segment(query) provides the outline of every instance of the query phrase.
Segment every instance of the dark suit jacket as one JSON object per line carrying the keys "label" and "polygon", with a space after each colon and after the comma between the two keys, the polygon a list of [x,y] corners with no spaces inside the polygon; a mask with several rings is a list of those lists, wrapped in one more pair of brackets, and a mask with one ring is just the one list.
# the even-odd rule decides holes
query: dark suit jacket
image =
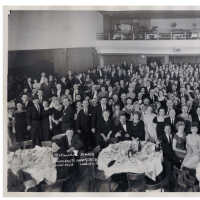
{"label": "dark suit jacket", "polygon": [[175,158],[175,156],[172,145],[173,137],[172,135],[171,137],[171,141],[170,143],[166,135],[167,134],[163,134],[161,138],[161,145],[162,147],[164,160],[167,160],[173,162]]}
{"label": "dark suit jacket", "polygon": [[86,132],[86,133],[90,132],[92,127],[91,123],[92,113],[91,109],[88,109],[88,113],[86,114],[85,115],[84,110],[81,110],[78,114],[76,122],[76,128],[77,130],[81,130],[81,132]]}
{"label": "dark suit jacket", "polygon": [[145,140],[145,133],[144,122],[140,120],[137,124],[138,125],[134,125],[132,122],[131,129],[131,137],[138,138],[141,140]]}
{"label": "dark suit jacket", "polygon": [[[93,128],[97,128],[97,124],[98,124],[100,120],[102,120],[103,117],[102,114],[103,113],[101,105],[99,103],[99,105],[95,107],[93,112],[92,115],[92,124]],[[112,111],[110,107],[107,105],[106,108],[110,113],[110,117],[112,115]]]}
{"label": "dark suit jacket", "polygon": [[30,86],[27,80],[26,80],[24,84],[24,88],[27,88],[29,92],[31,92],[33,88],[33,84],[31,82],[32,89]]}
{"label": "dark suit jacket", "polygon": [[177,132],[176,127],[177,122],[179,121],[177,117],[175,117],[174,122],[172,125],[171,119],[172,118],[168,117],[166,118],[165,119],[165,124],[170,124],[171,126],[171,128],[173,136],[175,136],[173,135]]}
{"label": "dark suit jacket", "polygon": [[64,108],[63,113],[62,123],[61,126],[62,126],[62,130],[65,132],[68,128],[74,128],[74,110],[72,106],[70,105],[66,108]]}
{"label": "dark suit jacket", "polygon": [[62,150],[66,150],[70,148],[70,147],[74,147],[77,150],[81,150],[83,147],[83,143],[80,138],[79,135],[75,134],[74,134],[72,138],[71,145],[69,145],[68,140],[68,138],[64,135],[60,138],[58,139],[55,137],[52,138],[52,141],[56,143]]}
{"label": "dark suit jacket", "polygon": [[100,134],[102,133],[107,136],[110,131],[113,131],[113,124],[111,120],[109,119],[107,122],[103,119],[102,119],[98,121],[97,126],[97,133]]}
{"label": "dark suit jacket", "polygon": [[[71,145],[69,145],[68,140],[68,138],[64,135],[62,135],[59,139],[57,135],[56,139],[54,136],[52,139],[60,148],[55,154],[56,157],[56,154],[59,154],[58,161],[59,163],[60,161],[64,162],[69,159],[69,160],[73,157],[69,156],[69,157],[65,155],[69,154],[65,151],[67,150],[71,147],[73,147],[77,150],[82,150],[83,146],[83,143],[78,135],[74,134],[72,138]],[[73,177],[75,173],[77,173],[78,168],[77,170],[76,164],[75,164],[71,166],[61,166],[63,167],[56,166],[57,172],[57,179],[60,179],[65,178],[70,176]],[[69,153],[70,155],[72,154],[70,153]]]}
{"label": "dark suit jacket", "polygon": [[[119,132],[122,134],[120,135],[122,136],[118,137],[119,141],[122,141],[131,139],[132,129],[132,124],[131,124],[132,122],[127,121],[126,124],[127,131],[125,131],[121,123],[116,127],[114,129],[112,137],[115,137],[116,133]],[[124,135],[128,134],[130,135],[128,137]]]}
{"label": "dark suit jacket", "polygon": [[38,112],[38,111],[34,105],[34,104],[28,108],[27,113],[27,124],[30,125],[31,125],[33,121],[41,121],[41,115],[42,109],[40,105],[39,104],[40,108],[40,112]]}

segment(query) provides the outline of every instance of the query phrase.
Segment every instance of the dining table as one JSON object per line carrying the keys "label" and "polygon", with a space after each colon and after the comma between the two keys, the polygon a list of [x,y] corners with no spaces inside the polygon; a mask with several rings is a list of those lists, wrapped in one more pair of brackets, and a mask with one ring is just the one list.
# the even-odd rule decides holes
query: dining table
{"label": "dining table", "polygon": [[[98,170],[103,171],[106,178],[110,178],[113,174],[128,173],[136,173],[140,174],[144,173],[147,177],[156,182],[156,177],[162,173],[163,169],[163,154],[161,149],[159,150],[156,149],[156,144],[147,141],[143,141],[139,142],[138,140],[134,140],[123,141],[115,144],[111,144],[105,148],[99,153],[97,161]],[[140,148],[137,147],[140,145]]]}

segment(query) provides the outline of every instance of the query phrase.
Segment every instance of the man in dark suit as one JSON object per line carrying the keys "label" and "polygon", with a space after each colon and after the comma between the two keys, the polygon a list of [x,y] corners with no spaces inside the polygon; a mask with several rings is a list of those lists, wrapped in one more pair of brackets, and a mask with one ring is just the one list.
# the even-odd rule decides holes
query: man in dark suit
{"label": "man in dark suit", "polygon": [[149,92],[148,98],[150,99],[150,103],[152,104],[157,101],[157,96],[155,96],[155,92],[154,88],[151,88]]}
{"label": "man in dark suit", "polygon": [[98,121],[97,128],[96,140],[98,145],[102,148],[106,147],[111,141],[111,137],[113,130],[113,124],[110,118],[110,114],[108,110],[104,111],[103,111],[102,115],[103,115],[102,119]]}
{"label": "man in dark suit", "polygon": [[24,88],[27,88],[29,93],[31,93],[33,88],[33,86],[32,82],[31,77],[28,77],[25,82],[24,84]]}
{"label": "man in dark suit", "polygon": [[178,165],[179,162],[173,150],[173,136],[171,132],[171,126],[170,124],[166,124],[164,128],[164,133],[161,138],[161,145],[163,153],[164,163],[164,167],[165,173],[169,178],[169,183],[170,191],[173,187],[172,171],[172,167],[175,165]]}
{"label": "man in dark suit", "polygon": [[59,82],[58,84],[57,82],[56,87],[53,92],[54,95],[58,97],[61,97],[64,93],[64,91],[61,84]]}
{"label": "man in dark suit", "polygon": [[84,100],[82,104],[83,106],[83,108],[78,114],[76,122],[76,129],[80,136],[84,144],[84,149],[85,147],[86,151],[96,146],[95,145],[94,135],[91,130],[92,128],[91,120],[92,116],[92,111],[90,107],[89,106],[89,102],[86,100]]}
{"label": "man in dark suit", "polygon": [[56,158],[58,154],[58,163],[56,167],[57,171],[57,180],[62,179],[68,177],[68,180],[63,182],[62,189],[63,192],[69,191],[74,192],[76,188],[74,183],[76,182],[78,178],[80,173],[79,169],[75,163],[76,162],[72,162],[72,160],[75,160],[80,158],[80,152],[82,152],[84,146],[83,143],[78,134],[75,133],[73,129],[69,128],[71,129],[66,130],[66,133],[57,135],[52,138],[52,141],[60,147],[54,154]]}
{"label": "man in dark suit", "polygon": [[[102,120],[102,116],[104,115],[102,115],[105,110],[108,110],[111,114],[111,110],[110,108],[107,104],[107,99],[106,97],[102,97],[100,101],[100,104],[94,108],[94,110],[95,108],[94,113],[92,117],[92,125],[93,127],[91,128],[96,129],[97,127],[98,121]],[[96,132],[96,130],[93,131]]]}
{"label": "man in dark suit", "polygon": [[23,94],[21,98],[24,110],[27,111],[30,106],[32,106],[32,101],[30,101],[29,96],[27,94]]}
{"label": "man in dark suit", "polygon": [[132,130],[131,126],[131,122],[127,121],[126,119],[126,115],[123,111],[120,115],[120,122],[118,126],[114,128],[114,132],[111,137],[114,138],[116,138],[117,142],[131,139],[131,134]]}
{"label": "man in dark suit", "polygon": [[32,106],[29,107],[27,111],[27,130],[31,132],[32,146],[34,149],[35,145],[41,145],[41,111],[42,107],[40,106],[39,101],[37,97],[36,96],[33,100],[33,102]]}
{"label": "man in dark suit", "polygon": [[174,109],[171,109],[169,112],[169,117],[165,118],[165,124],[169,124],[171,126],[171,130],[173,137],[177,131],[176,128],[176,123],[178,122],[178,118],[176,117],[176,113]]}
{"label": "man in dark suit", "polygon": [[43,91],[42,90],[38,90],[37,95],[38,101],[39,99],[39,104],[42,105],[43,101],[46,100],[47,100],[44,95]]}
{"label": "man in dark suit", "polygon": [[74,112],[75,114],[73,107],[70,103],[70,100],[68,98],[64,98],[63,101],[63,107],[64,105],[63,114],[62,122],[61,124],[63,133],[64,132],[66,132],[66,130],[70,128],[74,128]]}

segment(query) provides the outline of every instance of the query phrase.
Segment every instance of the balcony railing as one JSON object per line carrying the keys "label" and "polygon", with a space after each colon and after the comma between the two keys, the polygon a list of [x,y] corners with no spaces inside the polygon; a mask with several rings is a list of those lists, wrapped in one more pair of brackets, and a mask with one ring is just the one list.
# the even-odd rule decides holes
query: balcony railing
{"label": "balcony railing", "polygon": [[106,33],[97,33],[96,36],[97,40],[196,40],[200,39],[200,32],[179,32],[161,33],[147,33],[149,32],[139,33],[135,34],[135,33],[114,32],[108,32]]}

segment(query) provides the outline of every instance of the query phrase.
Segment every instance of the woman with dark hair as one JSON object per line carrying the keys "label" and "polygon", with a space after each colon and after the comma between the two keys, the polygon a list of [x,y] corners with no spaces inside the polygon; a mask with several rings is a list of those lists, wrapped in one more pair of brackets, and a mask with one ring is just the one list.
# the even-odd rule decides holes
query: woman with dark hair
{"label": "woman with dark hair", "polygon": [[26,132],[26,113],[23,109],[23,107],[21,103],[17,103],[17,109],[14,114],[14,130],[13,130],[15,134],[16,141],[20,143],[24,141]]}
{"label": "woman with dark hair", "polygon": [[123,109],[123,110],[126,114],[127,115],[127,119],[130,120],[131,116],[131,114],[133,111],[133,103],[132,99],[128,97],[126,100],[126,104],[124,108]]}
{"label": "woman with dark hair", "polygon": [[158,113],[158,114],[153,120],[153,121],[156,125],[157,138],[160,139],[162,136],[164,132],[165,120],[165,110],[163,107],[159,108]]}
{"label": "woman with dark hair", "polygon": [[186,134],[189,134],[191,126],[191,122],[192,120],[191,116],[188,112],[188,107],[187,105],[183,105],[181,108],[181,114],[179,115],[178,116],[179,119],[183,121],[184,121],[185,125],[185,130]]}
{"label": "woman with dark hair", "polygon": [[140,140],[144,141],[145,139],[145,131],[144,122],[140,119],[141,117],[141,113],[136,111],[137,112],[135,112],[131,115],[133,115],[133,122],[131,127],[132,129],[131,134],[131,138],[138,138]]}
{"label": "woman with dark hair", "polygon": [[52,129],[51,113],[51,109],[49,107],[48,101],[43,101],[43,107],[41,115],[42,122],[41,120],[42,125],[41,123],[42,127],[42,141],[48,141],[50,138],[50,132]]}
{"label": "woman with dark hair", "polygon": [[186,135],[184,131],[185,127],[185,125],[184,121],[180,121],[176,124],[177,132],[174,137],[173,140],[173,149],[176,155],[180,160],[181,161],[183,160],[186,154]]}
{"label": "woman with dark hair", "polygon": [[186,147],[187,153],[183,161],[182,166],[185,167],[192,169],[196,169],[197,165],[200,161],[200,135],[198,135],[198,124],[197,122],[193,122],[191,126],[191,134],[187,135],[186,138]]}
{"label": "woman with dark hair", "polygon": [[62,120],[63,112],[63,107],[60,103],[58,99],[56,100],[55,100],[52,110],[52,115],[51,120],[52,120],[53,136],[63,133],[62,132],[61,124]]}

